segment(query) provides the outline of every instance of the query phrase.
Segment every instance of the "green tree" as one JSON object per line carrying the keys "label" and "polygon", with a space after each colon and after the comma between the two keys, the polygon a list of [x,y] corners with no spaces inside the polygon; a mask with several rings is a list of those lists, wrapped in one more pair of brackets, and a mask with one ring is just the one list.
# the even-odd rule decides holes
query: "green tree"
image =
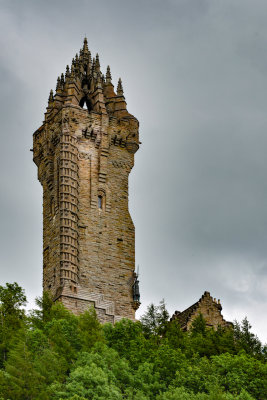
{"label": "green tree", "polygon": [[166,387],[173,381],[178,370],[187,366],[188,365],[188,361],[183,353],[180,348],[174,349],[166,344],[163,344],[158,347],[157,351],[155,351],[153,359],[154,371],[158,373],[160,381],[165,383]]}
{"label": "green tree", "polygon": [[207,331],[206,325],[206,321],[204,318],[202,313],[199,313],[197,317],[195,318],[194,319],[191,326],[190,331],[192,334],[193,335],[202,334],[200,335],[205,336]]}
{"label": "green tree", "polygon": [[262,345],[260,341],[257,336],[253,333],[251,331],[252,326],[250,324],[246,317],[242,320],[241,324],[236,321],[234,323],[234,336],[237,350],[244,350],[249,354],[263,358],[264,358],[264,350]]}
{"label": "green tree", "polygon": [[122,400],[122,395],[119,390],[114,384],[115,383],[109,381],[107,374],[100,368],[93,363],[90,364],[83,367],[78,367],[73,370],[70,374],[64,387],[57,384],[51,387],[53,399],[64,399],[73,398],[73,396],[77,395],[86,399],[95,400]]}
{"label": "green tree", "polygon": [[150,357],[153,352],[156,344],[152,341],[147,340],[144,336],[142,326],[140,322],[135,322],[125,319],[121,320],[113,325],[109,324],[105,324],[103,328],[106,340],[108,345],[117,351],[120,356],[125,358],[129,361],[132,368],[138,368],[139,365]]}
{"label": "green tree", "polygon": [[31,400],[35,399],[42,400],[48,400],[49,398],[45,392],[45,379],[34,367],[32,357],[25,343],[21,341],[10,351],[8,359],[5,366],[5,372],[0,379],[1,386],[0,393],[5,399],[16,400]]}
{"label": "green tree", "polygon": [[7,354],[10,349],[13,340],[15,335],[17,335],[19,330],[23,328],[25,324],[25,311],[21,307],[25,306],[27,301],[24,291],[17,283],[9,284],[11,283],[6,283],[6,286],[0,286],[0,367],[2,367],[7,358]]}
{"label": "green tree", "polygon": [[30,311],[29,318],[34,327],[36,327],[40,329],[43,329],[44,325],[48,322],[53,318],[53,306],[54,304],[51,293],[44,291],[42,296],[35,299],[35,302],[38,308]]}
{"label": "green tree", "polygon": [[113,325],[109,324],[101,325],[97,319],[95,309],[90,309],[77,317],[71,313],[59,302],[54,303],[49,295],[45,294],[37,301],[38,309],[32,311],[28,319],[23,309],[26,299],[23,290],[16,284],[8,284],[0,289],[0,349],[6,351],[0,369],[0,400],[61,400],[65,399],[78,400],[100,400],[104,399],[119,400],[123,399],[136,400],[263,400],[267,399],[267,367],[264,361],[264,349],[256,336],[251,333],[251,327],[246,319],[232,329],[224,329],[220,327],[216,330],[207,327],[202,314],[195,319],[189,332],[183,332],[177,321],[168,322],[168,314],[164,301],[158,306],[151,305],[142,319],[143,324],[124,319]]}
{"label": "green tree", "polygon": [[86,351],[90,350],[96,342],[104,342],[104,336],[102,328],[100,323],[97,317],[95,309],[92,307],[86,311],[78,317],[78,333],[79,341],[81,345],[81,350]]}
{"label": "green tree", "polygon": [[210,393],[199,393],[195,394],[192,392],[187,390],[183,387],[179,387],[175,388],[170,386],[169,390],[162,394],[157,397],[157,400],[256,400],[252,397],[243,389],[239,396],[234,396],[229,393],[222,392],[222,390],[215,386]]}
{"label": "green tree", "polygon": [[169,321],[169,314],[166,308],[165,302],[163,298],[158,306],[155,306],[153,303],[148,306],[146,311],[144,315],[140,318],[140,320],[143,326],[144,331],[146,335],[162,335],[166,332]]}
{"label": "green tree", "polygon": [[187,333],[183,332],[179,323],[177,320],[172,320],[167,326],[167,327],[164,339],[167,344],[171,347],[175,349],[180,348],[184,350],[187,346],[188,337]]}
{"label": "green tree", "polygon": [[148,399],[154,399],[162,391],[166,391],[166,386],[164,382],[160,380],[160,374],[154,370],[154,364],[150,362],[143,362],[138,368],[136,372],[135,370],[134,376],[133,397],[129,398],[134,399],[137,394],[140,395],[141,393]]}
{"label": "green tree", "polygon": [[176,372],[176,376],[172,383],[173,385],[178,387],[182,386],[195,393],[204,392],[209,393],[214,387],[218,387],[223,391],[229,392],[234,395],[238,395],[242,393],[242,389],[246,391],[251,396],[259,400],[267,399],[267,389],[266,385],[267,379],[267,365],[260,361],[244,353],[237,355],[233,355],[226,353],[217,356],[213,356],[209,359],[205,357],[191,359],[189,364]]}
{"label": "green tree", "polygon": [[66,318],[57,319],[53,319],[45,325],[44,331],[50,342],[52,348],[56,353],[60,354],[62,358],[64,358],[67,364],[72,363],[76,358],[77,351],[81,350],[81,343],[79,342],[78,325],[78,319],[74,314],[69,313]]}
{"label": "green tree", "polygon": [[74,368],[78,367],[82,367],[89,366],[93,363],[104,371],[108,378],[109,382],[113,382],[120,390],[123,393],[125,393],[127,387],[132,385],[133,380],[132,375],[132,371],[129,364],[127,360],[121,357],[120,356],[117,351],[108,347],[100,341],[92,348],[90,353],[85,352],[79,353],[77,360],[75,364]]}

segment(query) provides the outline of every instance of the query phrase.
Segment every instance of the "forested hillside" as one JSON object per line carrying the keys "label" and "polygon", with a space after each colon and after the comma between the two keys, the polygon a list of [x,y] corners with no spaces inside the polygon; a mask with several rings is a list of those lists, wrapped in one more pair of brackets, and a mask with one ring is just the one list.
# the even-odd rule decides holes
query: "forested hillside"
{"label": "forested hillside", "polygon": [[168,313],[163,301],[158,307],[151,305],[139,323],[124,319],[114,325],[100,325],[92,308],[80,316],[71,315],[60,303],[53,304],[48,294],[37,300],[38,308],[30,313],[25,313],[26,298],[23,290],[15,283],[0,287],[0,400],[58,400],[62,399],[81,400],[119,400],[123,399],[146,400],[150,399],[163,400],[254,400],[267,400],[266,352],[257,337],[251,333],[248,321],[244,320],[241,324],[235,323],[233,329],[215,331],[205,326],[205,321],[201,315],[196,319],[190,332],[184,334],[176,322],[168,323]]}

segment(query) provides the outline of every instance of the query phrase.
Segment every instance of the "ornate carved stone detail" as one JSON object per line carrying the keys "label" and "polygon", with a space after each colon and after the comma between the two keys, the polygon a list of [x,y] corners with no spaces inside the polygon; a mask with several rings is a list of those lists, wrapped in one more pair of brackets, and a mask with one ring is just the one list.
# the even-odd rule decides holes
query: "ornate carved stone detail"
{"label": "ornate carved stone detail", "polygon": [[83,152],[79,152],[78,154],[78,158],[82,160],[89,160],[91,158],[90,154]]}
{"label": "ornate carved stone detail", "polygon": [[115,168],[120,168],[131,169],[131,165],[129,163],[122,161],[118,161],[114,160],[113,159],[112,164]]}
{"label": "ornate carved stone detail", "polygon": [[135,154],[136,152],[139,148],[139,144],[135,143],[137,142],[131,141],[133,142],[126,142],[126,149],[130,152],[128,153]]}

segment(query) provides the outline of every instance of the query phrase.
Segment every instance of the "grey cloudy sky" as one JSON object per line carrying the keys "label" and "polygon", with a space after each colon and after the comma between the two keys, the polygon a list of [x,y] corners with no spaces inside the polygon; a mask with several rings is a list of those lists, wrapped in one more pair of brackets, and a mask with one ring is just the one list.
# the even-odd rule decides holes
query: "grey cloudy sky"
{"label": "grey cloudy sky", "polygon": [[121,75],[129,111],[139,119],[141,148],[136,155],[136,164],[130,179],[130,209],[136,228],[136,263],[140,265],[142,313],[150,302],[157,303],[165,297],[169,311],[182,310],[192,304],[207,290],[215,297],[221,299],[225,318],[241,320],[246,314],[254,329],[263,342],[267,340],[266,304],[267,300],[267,156],[267,2],[258,0],[113,0],[95,1],[45,0],[0,0],[0,51],[1,123],[0,171],[1,180],[0,209],[0,284],[16,281],[25,288],[31,306],[41,291],[42,269],[42,194],[31,152],[33,132],[41,125],[50,88],[55,88],[57,78],[81,46],[85,33],[92,53],[99,52],[103,72],[110,63],[114,84]]}

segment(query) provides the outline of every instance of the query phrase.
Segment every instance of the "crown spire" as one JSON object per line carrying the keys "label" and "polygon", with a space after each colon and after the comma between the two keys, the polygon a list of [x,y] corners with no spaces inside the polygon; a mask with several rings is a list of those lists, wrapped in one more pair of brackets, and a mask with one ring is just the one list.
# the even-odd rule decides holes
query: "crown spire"
{"label": "crown spire", "polygon": [[53,90],[51,88],[48,100],[48,108],[51,108],[53,103],[54,98],[53,94]]}
{"label": "crown spire", "polygon": [[59,75],[57,79],[56,92],[58,92],[60,90],[61,86],[61,81]]}
{"label": "crown spire", "polygon": [[64,75],[62,72],[60,82],[62,88],[63,90],[65,82]]}
{"label": "crown spire", "polygon": [[66,66],[65,79],[66,79],[70,77],[70,70],[69,65]]}
{"label": "crown spire", "polygon": [[83,47],[83,52],[85,53],[89,51],[88,46],[88,42],[86,37],[85,35]]}
{"label": "crown spire", "polygon": [[71,69],[70,76],[71,79],[74,79],[75,74],[74,69],[74,62],[72,61]]}
{"label": "crown spire", "polygon": [[88,58],[89,72],[91,70],[92,66],[92,60],[91,53],[92,52],[88,51]]}
{"label": "crown spire", "polygon": [[111,76],[110,67],[108,64],[107,68],[106,77],[106,83],[111,83],[112,77]]}
{"label": "crown spire", "polygon": [[123,96],[124,92],[123,91],[122,81],[121,78],[119,78],[117,88],[117,95],[119,96]]}
{"label": "crown spire", "polygon": [[97,52],[96,57],[96,62],[95,67],[96,65],[96,71],[99,72],[100,72],[100,66],[99,55]]}
{"label": "crown spire", "polygon": [[102,81],[101,74],[98,74],[97,79],[97,88],[102,89]]}

